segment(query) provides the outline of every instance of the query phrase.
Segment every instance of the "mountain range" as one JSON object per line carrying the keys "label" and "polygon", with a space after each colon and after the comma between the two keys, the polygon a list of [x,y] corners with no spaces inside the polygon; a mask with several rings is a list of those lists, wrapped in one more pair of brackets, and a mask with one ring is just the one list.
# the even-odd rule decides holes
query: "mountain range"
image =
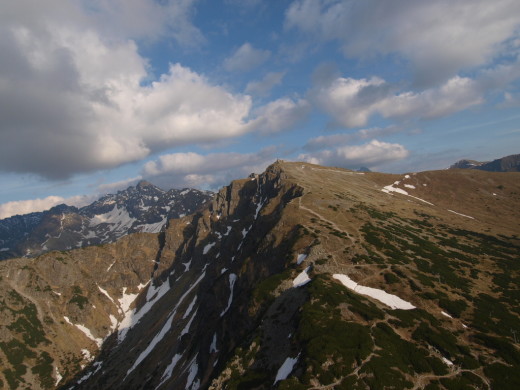
{"label": "mountain range", "polygon": [[231,182],[195,213],[171,220],[163,232],[128,234],[113,243],[0,262],[0,387],[15,389],[365,389],[520,389],[520,295],[517,290],[520,283],[520,172],[498,173],[475,170],[443,170],[400,175],[352,171],[303,163],[277,161],[261,174]]}
{"label": "mountain range", "polygon": [[490,162],[479,162],[479,161],[463,159],[450,166],[450,169],[475,169],[493,172],[520,172],[520,153],[515,155],[511,155],[494,160]]}
{"label": "mountain range", "polygon": [[164,229],[168,219],[181,217],[194,212],[212,197],[211,192],[188,189],[165,191],[145,181],[141,181],[136,185],[114,194],[105,195],[91,204],[78,209],[64,204],[56,206],[47,211],[15,216],[0,220],[0,260],[15,257],[33,257],[52,250],[68,250],[93,245],[98,245],[113,242],[127,234],[138,232],[159,232]]}

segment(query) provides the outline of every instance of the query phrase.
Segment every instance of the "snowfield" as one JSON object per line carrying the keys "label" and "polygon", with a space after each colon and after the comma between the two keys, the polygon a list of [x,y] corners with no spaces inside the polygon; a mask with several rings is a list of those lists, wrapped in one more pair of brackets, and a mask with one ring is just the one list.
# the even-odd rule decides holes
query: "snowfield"
{"label": "snowfield", "polygon": [[411,310],[416,308],[412,304],[400,298],[395,295],[387,293],[384,291],[379,289],[363,286],[358,284],[352,280],[346,275],[342,274],[334,274],[333,277],[338,280],[346,287],[362,295],[365,295],[377,300],[393,309]]}

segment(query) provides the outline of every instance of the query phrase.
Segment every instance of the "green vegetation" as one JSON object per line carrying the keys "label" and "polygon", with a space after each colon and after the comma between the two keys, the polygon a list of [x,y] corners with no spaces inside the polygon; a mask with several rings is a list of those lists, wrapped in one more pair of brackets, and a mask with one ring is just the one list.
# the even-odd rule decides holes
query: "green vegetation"
{"label": "green vegetation", "polygon": [[440,299],[439,300],[439,306],[444,309],[451,315],[456,318],[460,318],[461,314],[467,309],[467,303],[463,300],[455,300],[446,298],[442,298]]}
{"label": "green vegetation", "polygon": [[36,354],[28,348],[26,345],[15,339],[8,342],[0,342],[0,347],[6,356],[13,369],[7,369],[3,370],[5,376],[10,388],[14,389],[18,388],[19,383],[24,382],[23,376],[27,372],[27,368],[24,362],[26,359],[35,358]]}
{"label": "green vegetation", "polygon": [[75,285],[76,286],[72,286],[72,291],[74,295],[72,297],[69,301],[70,304],[76,304],[82,311],[88,303],[88,298],[82,295],[82,291],[80,287]]}
{"label": "green vegetation", "polygon": [[53,368],[53,360],[47,352],[44,351],[38,356],[37,363],[35,366],[31,368],[32,373],[38,375],[40,381],[40,385],[45,388],[54,388],[54,380],[52,376]]}
{"label": "green vegetation", "polygon": [[291,269],[286,269],[284,272],[270,276],[259,283],[257,285],[253,291],[253,297],[254,301],[258,304],[268,304],[274,300],[275,296],[274,292],[279,285],[285,280],[289,278],[291,273]]}

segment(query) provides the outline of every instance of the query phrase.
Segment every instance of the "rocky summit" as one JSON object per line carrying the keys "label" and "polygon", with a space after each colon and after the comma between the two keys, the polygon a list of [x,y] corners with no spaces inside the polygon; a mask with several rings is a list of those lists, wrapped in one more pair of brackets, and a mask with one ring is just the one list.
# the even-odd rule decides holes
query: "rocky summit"
{"label": "rocky summit", "polygon": [[520,389],[520,296],[517,289],[520,284],[520,173],[495,173],[476,170],[447,170],[398,175],[364,172],[278,161],[261,174],[233,182],[222,190],[199,212],[170,220],[164,232],[130,234],[113,243],[62,252],[50,252],[35,258],[11,259],[0,263],[0,388],[13,389],[381,389]]}
{"label": "rocky summit", "polygon": [[33,257],[52,250],[67,250],[113,242],[127,234],[138,232],[159,232],[164,229],[168,219],[181,217],[194,212],[210,199],[213,193],[191,189],[165,191],[145,181],[141,181],[136,185],[114,194],[106,195],[89,205],[81,208],[59,205],[47,211],[15,216],[0,220],[0,260],[15,257]]}

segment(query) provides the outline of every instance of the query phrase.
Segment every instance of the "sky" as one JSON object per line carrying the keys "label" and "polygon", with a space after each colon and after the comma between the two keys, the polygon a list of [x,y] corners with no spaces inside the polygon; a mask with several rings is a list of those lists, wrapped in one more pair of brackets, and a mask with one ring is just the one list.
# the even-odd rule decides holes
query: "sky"
{"label": "sky", "polygon": [[80,206],[145,179],[165,189],[191,187],[214,190],[252,172],[259,173],[277,159],[394,173],[444,169],[463,158],[487,161],[520,152],[520,1],[514,0],[58,0],[21,0],[0,2],[0,218],[46,209],[60,203]]}

